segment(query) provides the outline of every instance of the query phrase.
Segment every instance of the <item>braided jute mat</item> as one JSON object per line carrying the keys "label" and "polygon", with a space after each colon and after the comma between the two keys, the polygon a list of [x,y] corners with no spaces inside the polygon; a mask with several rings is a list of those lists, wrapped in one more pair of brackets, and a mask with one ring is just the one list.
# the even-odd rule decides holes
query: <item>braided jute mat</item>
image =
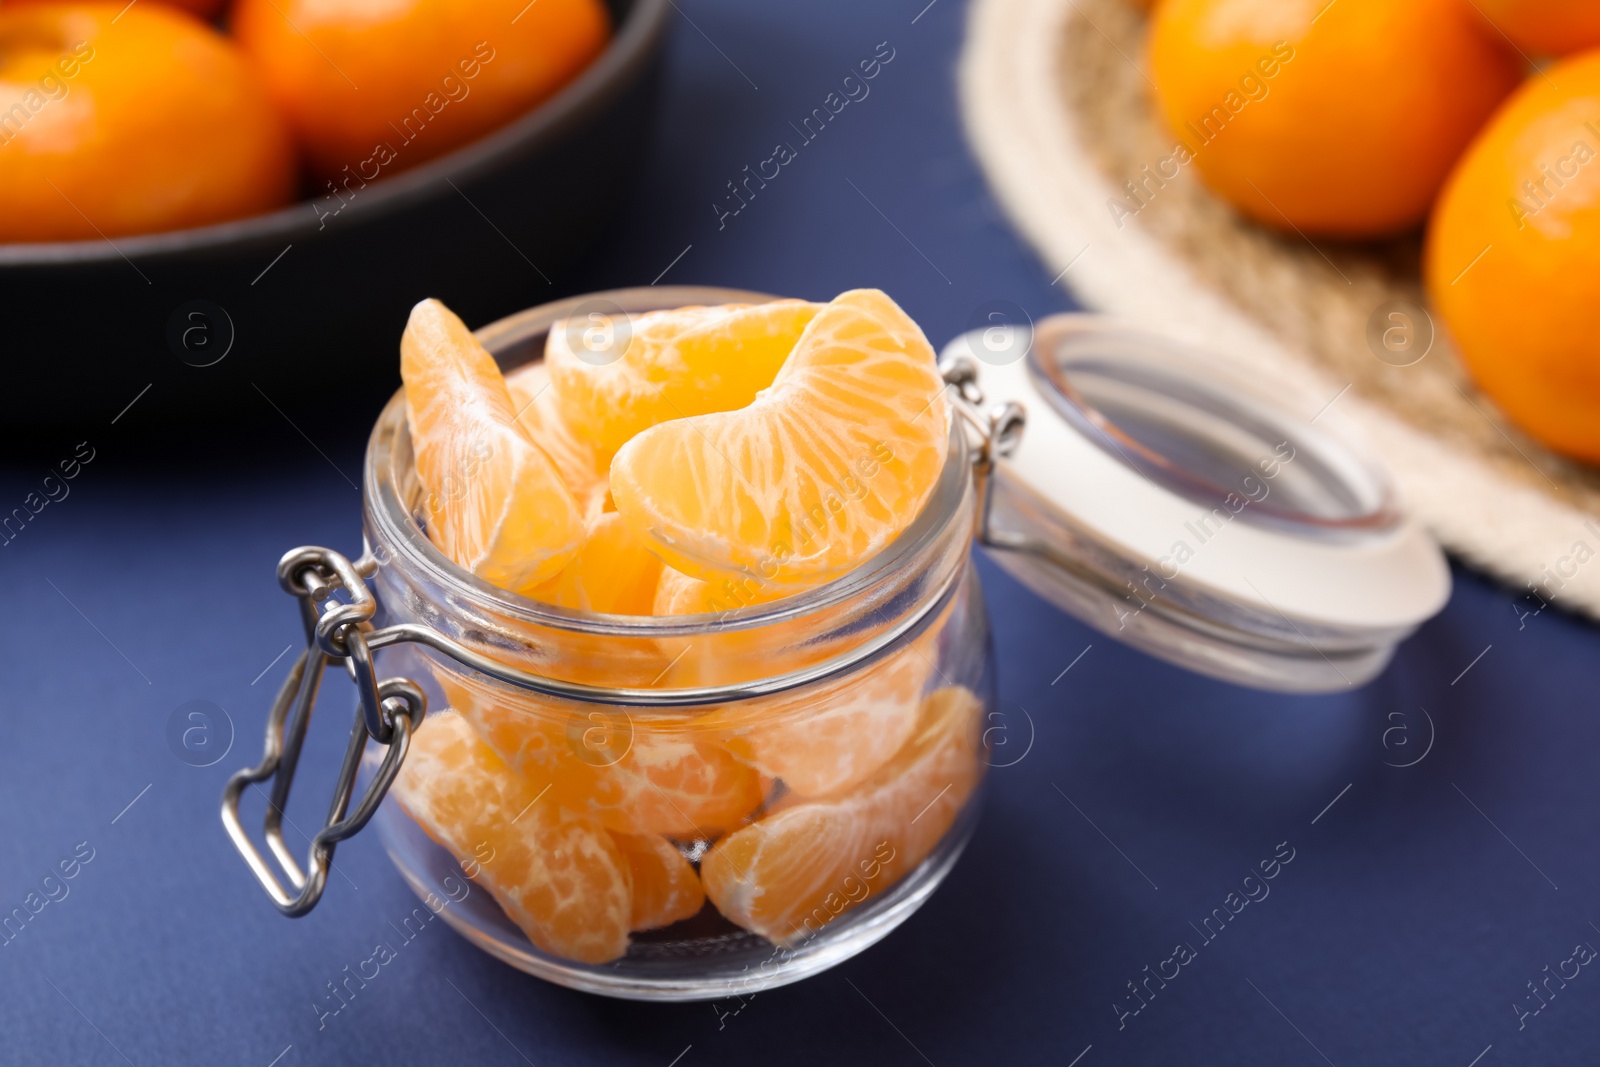
{"label": "braided jute mat", "polygon": [[[1142,67],[1145,20],[1122,0],[973,0],[959,73],[966,133],[1004,210],[1078,299],[1091,308],[1158,327],[1216,353],[1218,377],[1249,380],[1262,395],[1352,440],[1385,463],[1409,509],[1457,556],[1509,584],[1508,610],[1524,618],[1545,600],[1600,617],[1600,470],[1555,456],[1512,426],[1466,376],[1441,327],[1420,361],[1397,367],[1423,350],[1416,339],[1409,353],[1378,358],[1383,342],[1369,340],[1369,323],[1382,334],[1392,300],[1423,308],[1418,237],[1359,247],[1276,234],[1243,220],[1201,184],[1192,167],[1167,162],[1177,141],[1153,109],[1153,87]],[[1425,338],[1429,319],[1411,312],[1415,338]],[[1146,167],[1159,176],[1180,171],[1162,184],[1146,179]],[[1128,196],[1127,181],[1143,183],[1138,200]]]}

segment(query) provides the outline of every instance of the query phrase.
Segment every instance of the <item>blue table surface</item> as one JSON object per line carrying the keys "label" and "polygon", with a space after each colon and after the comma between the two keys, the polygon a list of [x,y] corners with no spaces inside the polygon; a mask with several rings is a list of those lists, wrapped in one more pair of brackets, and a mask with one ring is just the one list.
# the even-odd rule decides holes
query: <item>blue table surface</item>
{"label": "blue table surface", "polygon": [[[1594,713],[1600,645],[1592,625],[1551,611],[1519,620],[1511,593],[1459,569],[1450,606],[1405,644],[1386,674],[1359,692],[1303,699],[1258,693],[1199,678],[1136,653],[1070,620],[980,559],[994,622],[1003,699],[986,807],[974,841],[942,890],[885,942],[827,974],[738,1002],[641,1006],[575,993],[511,971],[438,925],[417,936],[339,1015],[320,1020],[314,1005],[415,903],[370,833],[342,846],[324,903],[302,921],[279,918],[223,835],[216,804],[226,775],[257,758],[267,703],[298,623],[272,572],[286,547],[311,542],[357,551],[359,455],[372,412],[318,414],[309,396],[277,420],[151,452],[138,414],[61,437],[61,453],[88,437],[95,457],[0,556],[5,741],[0,746],[0,914],[55,896],[0,946],[0,1064],[312,1064],[939,1064],[1593,1064],[1600,1039],[1600,975],[1580,963],[1600,941],[1600,726]],[[855,285],[887,288],[939,342],[959,332],[984,301],[1008,299],[1036,316],[1070,307],[1070,299],[1006,225],[963,143],[952,82],[965,13],[957,0],[761,5],[683,0],[674,14],[659,140],[639,155],[644,180],[584,264],[552,290],[530,284],[529,298],[664,280],[750,287],[820,299]],[[718,219],[726,182],[760,161],[882,41],[894,56],[875,81],[738,214]],[[195,699],[219,706],[218,744],[232,725],[233,750],[211,767],[186,764],[168,739],[175,710]],[[343,705],[316,721],[302,781],[325,789],[347,721]],[[0,501],[21,501],[43,470],[13,463],[0,474]],[[1257,896],[1211,941],[1199,931],[1205,916],[1244,897]],[[309,828],[324,801],[302,794],[289,815]],[[1265,886],[1244,879],[1273,856],[1293,856]],[[45,883],[64,861],[73,878]]]}

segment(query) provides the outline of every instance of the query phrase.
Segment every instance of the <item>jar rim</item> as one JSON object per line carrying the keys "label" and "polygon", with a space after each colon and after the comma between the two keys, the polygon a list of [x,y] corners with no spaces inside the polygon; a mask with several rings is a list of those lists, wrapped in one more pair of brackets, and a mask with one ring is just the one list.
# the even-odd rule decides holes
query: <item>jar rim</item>
{"label": "jar rim", "polygon": [[[842,576],[790,596],[720,612],[672,616],[616,615],[563,608],[533,600],[487,582],[449,560],[426,535],[403,498],[399,481],[401,461],[410,451],[403,387],[392,397],[377,420],[369,440],[363,471],[364,507],[384,550],[401,553],[407,564],[481,608],[517,624],[589,635],[637,638],[691,637],[713,625],[720,631],[760,628],[813,614],[855,599],[887,576],[936,549],[961,509],[969,486],[968,440],[953,418],[948,429],[946,461],[932,493],[915,520],[879,553]],[[542,359],[542,341],[551,326],[587,302],[606,301],[629,313],[698,304],[763,302],[778,299],[765,294],[717,287],[677,286],[604,290],[536,306],[488,324],[474,333],[497,359],[537,345]],[[536,361],[527,358],[504,369]]]}

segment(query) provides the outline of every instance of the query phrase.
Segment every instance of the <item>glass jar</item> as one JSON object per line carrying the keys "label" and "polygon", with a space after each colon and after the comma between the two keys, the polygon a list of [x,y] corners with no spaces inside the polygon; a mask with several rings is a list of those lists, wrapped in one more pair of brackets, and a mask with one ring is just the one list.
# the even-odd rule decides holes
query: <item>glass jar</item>
{"label": "glass jar", "polygon": [[[467,819],[430,819],[403,769],[375,817],[384,845],[410,885],[468,940],[517,968],[574,988],[642,999],[714,998],[788,983],[844,960],[888,934],[923,902],[953,866],[974,826],[984,768],[979,741],[994,682],[989,629],[969,552],[974,503],[966,438],[953,426],[944,473],[919,518],[878,557],[836,581],[784,599],[713,614],[677,616],[600,615],[541,604],[493,586],[447,560],[424,532],[425,492],[414,475],[403,392],[382,413],[371,436],[364,471],[364,522],[378,634],[423,630],[446,639],[452,651],[410,641],[375,650],[376,675],[411,679],[425,692],[429,712],[420,734],[449,729],[481,739],[524,785],[535,809],[514,821],[488,804]],[[550,937],[506,885],[524,869],[523,848],[550,850],[550,867],[587,854],[579,892],[603,895],[632,880],[630,929],[618,929],[611,911],[590,906],[598,930]],[[522,313],[479,335],[507,370],[542,353],[547,330],[575,309],[572,300]],[[750,299],[735,291],[663,289],[611,295],[624,312]],[[675,870],[690,880],[666,906],[652,899]],[[507,669],[490,674],[458,658],[462,648]],[[377,773],[384,749],[372,744],[366,770]]]}
{"label": "glass jar", "polygon": [[[364,467],[365,556],[353,562],[328,549],[294,549],[279,563],[280,584],[301,602],[308,644],[272,707],[263,762],[229,780],[222,812],[230,837],[282,912],[303,915],[322,893],[334,848],[376,816],[383,844],[412,888],[463,937],[515,967],[574,988],[635,999],[710,999],[790,983],[858,953],[906,920],[948,873],[974,828],[986,764],[981,737],[997,682],[988,624],[969,550],[975,540],[1011,572],[1080,620],[1172,663],[1242,684],[1302,693],[1359,685],[1380,670],[1398,642],[1443,605],[1450,584],[1441,553],[1401,507],[1382,472],[1318,429],[1247,399],[1248,391],[1191,374],[1204,357],[1151,331],[1083,316],[1058,316],[1033,328],[991,328],[958,337],[940,359],[952,396],[947,461],[924,511],[880,554],[835,582],[763,604],[754,580],[724,586],[728,612],[679,616],[600,615],[541,604],[490,585],[450,562],[426,536],[427,496],[415,477],[402,393],[377,420]],[[302,872],[279,826],[323,670],[342,664],[360,696],[334,805]],[[533,308],[477,332],[507,371],[537,358],[557,321],[770,297],[718,288],[647,288],[592,295]],[[246,785],[272,780],[265,836],[280,877],[242,828],[238,807]]]}

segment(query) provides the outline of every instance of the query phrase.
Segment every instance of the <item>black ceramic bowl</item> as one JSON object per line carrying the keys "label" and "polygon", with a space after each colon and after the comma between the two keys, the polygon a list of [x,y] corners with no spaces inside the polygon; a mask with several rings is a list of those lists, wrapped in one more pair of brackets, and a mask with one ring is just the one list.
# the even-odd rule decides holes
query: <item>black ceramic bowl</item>
{"label": "black ceramic bowl", "polygon": [[[428,163],[366,186],[348,200],[304,201],[275,213],[202,228],[105,240],[0,246],[0,436],[96,436],[116,419],[122,432],[256,418],[274,404],[305,412],[307,396],[329,397],[366,375],[382,395],[392,389],[400,334],[412,303],[437,296],[474,324],[558,295],[559,272],[591,241],[637,169],[653,116],[668,0],[608,0],[616,31],[605,53],[557,95],[492,134]],[[365,426],[372,412],[350,413]]]}

